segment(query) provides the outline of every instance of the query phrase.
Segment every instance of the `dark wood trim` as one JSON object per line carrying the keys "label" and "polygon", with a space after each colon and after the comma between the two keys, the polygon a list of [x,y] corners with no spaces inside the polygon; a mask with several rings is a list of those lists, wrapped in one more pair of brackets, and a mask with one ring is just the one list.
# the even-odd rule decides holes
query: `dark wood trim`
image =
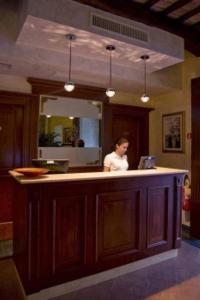
{"label": "dark wood trim", "polygon": [[172,12],[180,8],[190,2],[192,0],[180,0],[176,2],[171,5],[162,11],[162,14],[163,12],[166,16],[167,15]]}
{"label": "dark wood trim", "polygon": [[104,88],[89,86],[77,84],[76,87],[73,92],[69,93],[64,90],[64,82],[42,79],[29,77],[27,80],[31,85],[32,87],[32,92],[33,94],[44,95],[63,96],[61,97],[79,98],[89,100],[95,100],[104,102],[108,102],[108,98],[105,93],[105,89]]}
{"label": "dark wood trim", "polygon": [[176,199],[174,202],[174,227],[173,246],[175,248],[179,248],[181,245],[181,240],[182,238],[181,233],[182,219],[181,215],[182,211],[182,204],[181,206],[182,201],[182,197],[183,181],[184,180],[183,176],[179,175],[178,175],[174,177],[174,199]]}
{"label": "dark wood trim", "polygon": [[200,76],[199,78],[193,79],[191,83],[192,93],[192,102],[191,100],[192,108],[192,152],[191,163],[192,161],[191,170],[191,192],[192,190],[191,199],[191,235],[195,237],[200,238],[200,228],[199,224],[200,214],[200,148],[199,144],[200,138],[200,100],[199,102],[200,96]]}
{"label": "dark wood trim", "polygon": [[178,20],[182,22],[183,22],[188,19],[199,13],[200,13],[200,6],[188,12],[181,16]]}
{"label": "dark wood trim", "polygon": [[160,1],[158,0],[150,0],[146,2],[143,4],[144,9],[145,8],[149,8],[158,2]]}

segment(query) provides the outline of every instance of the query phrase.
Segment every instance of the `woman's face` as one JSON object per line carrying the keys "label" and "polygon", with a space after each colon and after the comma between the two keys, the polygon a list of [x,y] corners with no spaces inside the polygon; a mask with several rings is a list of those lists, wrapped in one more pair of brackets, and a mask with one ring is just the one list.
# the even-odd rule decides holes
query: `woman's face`
{"label": "woman's face", "polygon": [[129,143],[127,142],[125,143],[124,143],[120,145],[116,145],[116,152],[121,156],[123,156],[126,152],[128,148]]}

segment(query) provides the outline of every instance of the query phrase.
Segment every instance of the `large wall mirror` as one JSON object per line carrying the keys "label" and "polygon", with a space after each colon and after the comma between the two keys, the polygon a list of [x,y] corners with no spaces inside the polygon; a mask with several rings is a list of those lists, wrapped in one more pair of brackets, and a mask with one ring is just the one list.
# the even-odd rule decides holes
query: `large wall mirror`
{"label": "large wall mirror", "polygon": [[70,163],[70,166],[93,165],[101,165],[101,148],[102,104],[100,101],[85,100],[79,99],[47,96],[43,95],[40,99],[39,133],[38,138],[38,157],[45,159],[69,159]]}

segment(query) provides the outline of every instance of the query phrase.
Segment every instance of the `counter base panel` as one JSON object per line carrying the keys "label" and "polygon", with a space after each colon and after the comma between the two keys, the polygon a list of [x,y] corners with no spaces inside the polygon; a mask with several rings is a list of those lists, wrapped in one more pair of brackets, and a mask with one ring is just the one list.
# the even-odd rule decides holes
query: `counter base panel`
{"label": "counter base panel", "polygon": [[180,247],[181,237],[181,208],[182,182],[183,174],[173,175],[110,179],[105,180],[69,182],[31,185],[21,185],[15,181],[16,194],[14,213],[14,256],[16,265],[27,293],[32,293],[45,288],[132,262],[166,251]]}

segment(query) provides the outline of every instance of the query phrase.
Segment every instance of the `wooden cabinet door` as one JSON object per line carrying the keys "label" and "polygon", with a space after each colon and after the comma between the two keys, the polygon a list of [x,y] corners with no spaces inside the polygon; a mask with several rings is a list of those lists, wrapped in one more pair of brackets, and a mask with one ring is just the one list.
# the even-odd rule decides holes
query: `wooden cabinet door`
{"label": "wooden cabinet door", "polygon": [[175,214],[174,210],[173,193],[173,178],[168,177],[164,179],[162,178],[152,181],[152,186],[148,187],[147,190],[146,206],[147,212],[147,223],[146,244],[146,252],[152,255],[172,248],[173,242],[173,214]]}
{"label": "wooden cabinet door", "polygon": [[134,259],[137,255],[141,255],[142,247],[142,237],[144,233],[143,230],[146,224],[141,222],[144,208],[142,194],[141,190],[132,189],[128,190],[124,190],[116,192],[111,191],[109,192],[97,194],[96,203],[96,250],[95,261],[97,268],[102,266],[113,265],[120,261],[126,261],[126,258],[130,258]]}
{"label": "wooden cabinet door", "polygon": [[41,275],[44,278],[52,278],[52,280],[62,277],[66,279],[73,278],[85,273],[87,260],[86,254],[87,242],[87,222],[88,198],[83,186],[79,186],[67,184],[58,184],[54,187],[48,188],[42,192],[42,200],[40,204],[38,202],[40,212],[38,216],[40,237],[39,242],[40,253],[41,263],[40,261]]}

